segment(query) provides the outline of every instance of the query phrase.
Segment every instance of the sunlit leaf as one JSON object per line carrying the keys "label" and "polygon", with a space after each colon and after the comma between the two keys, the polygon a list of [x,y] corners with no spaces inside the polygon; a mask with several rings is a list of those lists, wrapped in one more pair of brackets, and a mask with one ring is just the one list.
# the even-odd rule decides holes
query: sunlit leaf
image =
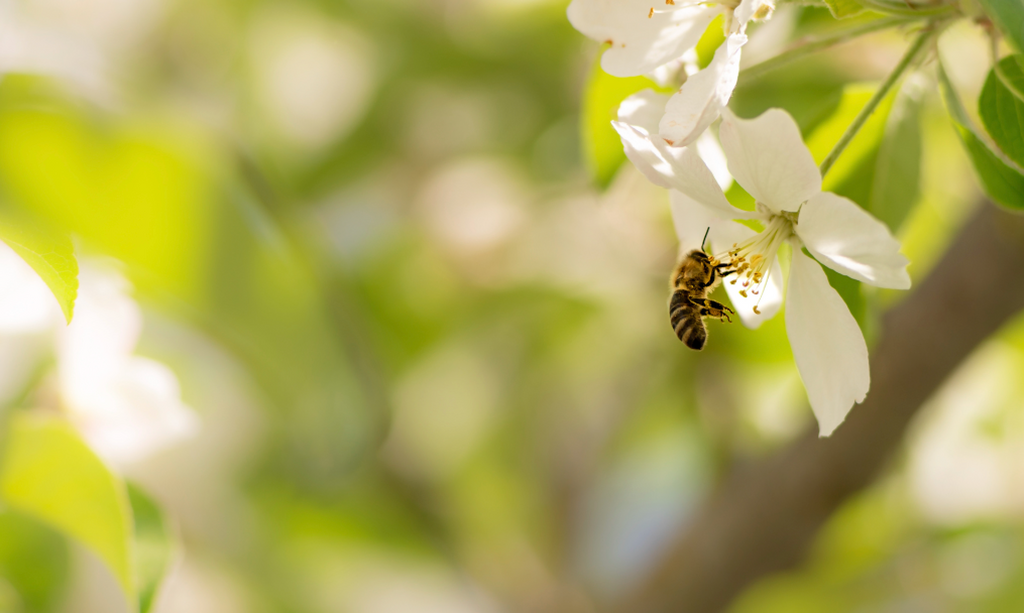
{"label": "sunlit leaf", "polygon": [[581,113],[581,128],[582,150],[586,165],[595,181],[602,187],[607,186],[618,169],[626,159],[619,136],[612,127],[610,122],[616,119],[619,105],[623,100],[632,94],[647,88],[657,88],[657,84],[645,77],[620,78],[609,75],[602,70],[598,61],[594,64],[584,92]]}
{"label": "sunlit leaf", "polygon": [[[232,161],[193,125],[130,124],[117,117],[104,122],[72,105],[52,99],[44,109],[38,99],[25,99],[17,88],[9,88],[6,79],[0,85],[0,186],[10,207],[72,232],[88,248],[121,261],[139,297],[201,324],[259,373],[256,378],[278,406],[310,411],[309,419],[289,419],[288,426],[304,430],[292,436],[303,453],[315,448],[320,467],[326,453],[340,463],[344,454],[361,452],[366,415],[338,335],[324,332],[332,326],[323,302],[323,287],[265,209],[266,205],[234,181]],[[321,427],[325,415],[346,420],[346,428]]]}
{"label": "sunlit leaf", "polygon": [[1024,53],[1024,0],[979,0],[986,13],[1018,53]]}
{"label": "sunlit leaf", "polygon": [[920,185],[922,142],[920,119],[922,97],[916,83],[910,83],[901,90],[895,101],[886,124],[884,136],[875,163],[873,182],[868,208],[875,216],[885,222],[892,231],[896,232],[920,197]]}
{"label": "sunlit leaf", "polygon": [[78,288],[78,266],[71,240],[68,234],[38,222],[33,221],[4,209],[0,214],[0,238],[5,242],[36,271],[53,293],[59,304],[69,324],[71,320]]}
{"label": "sunlit leaf", "polygon": [[1018,164],[1024,166],[1024,74],[1020,62],[1024,57],[1020,56],[1011,56],[1002,59],[989,73],[979,98],[979,113],[983,124],[987,132],[1006,156]]}
{"label": "sunlit leaf", "polygon": [[[823,183],[823,191],[835,191],[835,187],[844,183],[879,146],[886,128],[887,117],[891,109],[895,95],[894,91],[884,99],[850,142],[825,177]],[[830,117],[816,128],[807,140],[807,144],[818,165],[824,160],[857,115],[875,92],[876,85],[852,84],[844,89],[840,105]]]}
{"label": "sunlit leaf", "polygon": [[972,163],[987,194],[996,202],[1008,208],[1018,210],[1024,209],[1024,175],[1008,157],[993,143],[987,142],[985,135],[976,129],[967,114],[948,76],[940,63],[938,72],[940,88],[948,111],[971,159]]}
{"label": "sunlit leaf", "polygon": [[55,418],[43,418],[22,413],[12,416],[6,450],[0,470],[0,494],[5,505],[43,521],[90,549],[108,566],[123,590],[129,603],[135,603],[133,576],[132,516],[124,483],[105,466],[78,436],[70,424]]}
{"label": "sunlit leaf", "polygon": [[152,609],[159,589],[172,561],[175,543],[167,519],[157,503],[138,487],[128,483],[128,494],[134,518],[135,573],[140,613],[146,613]]}
{"label": "sunlit leaf", "polygon": [[854,16],[864,12],[865,8],[860,3],[855,0],[825,0],[825,3],[834,17],[840,19]]}

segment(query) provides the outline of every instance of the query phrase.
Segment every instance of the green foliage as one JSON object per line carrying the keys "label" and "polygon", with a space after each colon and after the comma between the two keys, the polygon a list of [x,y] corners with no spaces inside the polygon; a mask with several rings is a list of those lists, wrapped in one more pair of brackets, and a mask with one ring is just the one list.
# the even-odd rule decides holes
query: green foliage
{"label": "green foliage", "polygon": [[939,85],[949,114],[970,158],[983,187],[989,196],[996,202],[1008,208],[1018,210],[1024,209],[1024,176],[1013,161],[1000,151],[997,146],[986,141],[981,133],[976,130],[966,112],[953,86],[941,65],[939,65]]}
{"label": "green foliage", "polygon": [[858,15],[866,10],[860,3],[855,0],[825,0],[825,3],[829,10],[836,19],[842,19]]}
{"label": "green foliage", "polygon": [[27,613],[48,613],[55,610],[62,598],[69,576],[69,559],[67,542],[61,535],[42,522],[12,509],[7,509],[0,513],[0,581],[11,588],[10,598],[18,603],[4,609],[5,603],[0,599],[0,612],[12,610]]}
{"label": "green foliage", "polygon": [[78,436],[70,425],[60,420],[17,413],[10,421],[9,435],[0,474],[0,495],[5,505],[43,521],[91,550],[108,566],[123,590],[129,603],[135,603],[131,510],[124,483],[100,461]]}
{"label": "green foliage", "polygon": [[1004,35],[1018,53],[1024,53],[1024,0],[979,0],[987,15]]}
{"label": "green foliage", "polygon": [[[85,247],[122,261],[139,297],[208,329],[246,363],[277,407],[299,407],[317,417],[291,419],[281,435],[294,439],[300,453],[328,454],[339,464],[362,447],[367,419],[338,336],[322,333],[332,325],[324,308],[324,296],[313,271],[267,210],[275,204],[236,174],[233,159],[192,126],[106,122],[57,95],[38,88],[29,78],[3,79],[0,86],[0,185],[12,212],[75,235]],[[348,428],[323,427],[317,420],[343,418]]]}
{"label": "green foliage", "polygon": [[593,179],[602,187],[606,187],[611,181],[619,167],[626,159],[619,136],[609,123],[617,118],[618,107],[623,100],[633,94],[647,88],[657,89],[657,84],[645,77],[620,78],[609,75],[603,71],[598,60],[593,66],[585,88],[581,107],[581,128],[582,150],[585,162]]}
{"label": "green foliage", "polygon": [[0,214],[0,238],[5,242],[37,272],[53,293],[59,304],[69,324],[71,320],[78,288],[78,266],[72,243],[68,234],[57,230],[37,219],[29,219],[10,210],[2,210]]}
{"label": "green foliage", "polygon": [[129,483],[127,490],[134,520],[135,575],[139,604],[139,613],[148,613],[152,607],[159,589],[172,561],[175,547],[173,536],[168,521],[160,507],[139,487]]}
{"label": "green foliage", "polygon": [[1005,155],[1020,166],[1024,165],[1024,72],[1021,65],[1024,56],[1011,56],[1002,59],[989,73],[979,99],[979,113],[985,129]]}
{"label": "green foliage", "polygon": [[[869,156],[873,155],[881,143],[886,127],[887,118],[895,97],[894,91],[884,99],[846,148],[823,180],[823,191],[835,191],[835,187],[845,182]],[[820,164],[834,147],[850,124],[874,93],[876,86],[867,84],[852,84],[845,87],[838,107],[832,115],[812,132],[806,141],[816,163]],[[863,207],[866,202],[859,202]]]}
{"label": "green foliage", "polygon": [[873,180],[866,208],[876,217],[885,222],[894,233],[898,231],[920,197],[922,139],[920,118],[924,99],[914,84],[904,86],[896,98],[885,127],[884,135],[876,157]]}
{"label": "green foliage", "polygon": [[822,122],[834,114],[843,96],[845,84],[842,73],[828,70],[828,64],[811,55],[772,72],[768,76],[749,81],[740,76],[730,106],[739,116],[747,118],[754,117],[773,107],[783,108],[792,115],[805,135],[809,134]]}

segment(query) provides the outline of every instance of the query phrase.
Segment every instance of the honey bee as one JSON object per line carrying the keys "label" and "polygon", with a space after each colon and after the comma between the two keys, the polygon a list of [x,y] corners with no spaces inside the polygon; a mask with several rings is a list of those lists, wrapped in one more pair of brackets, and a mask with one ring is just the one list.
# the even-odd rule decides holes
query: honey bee
{"label": "honey bee", "polygon": [[727,262],[720,262],[704,251],[703,246],[699,249],[692,250],[685,255],[676,267],[671,278],[671,287],[673,291],[669,305],[670,319],[673,329],[680,340],[690,348],[696,350],[702,350],[707,340],[707,330],[703,321],[703,317],[714,317],[720,321],[731,322],[729,314],[733,312],[730,308],[716,301],[708,299],[707,295],[721,282],[722,278],[735,272]]}

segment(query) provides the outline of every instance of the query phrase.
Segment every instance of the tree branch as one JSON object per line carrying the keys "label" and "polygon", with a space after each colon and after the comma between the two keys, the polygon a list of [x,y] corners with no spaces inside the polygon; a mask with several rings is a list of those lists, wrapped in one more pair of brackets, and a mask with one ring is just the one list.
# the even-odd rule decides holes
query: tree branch
{"label": "tree branch", "polygon": [[723,610],[747,585],[767,574],[798,565],[823,523],[846,499],[872,483],[901,442],[911,420],[921,406],[972,351],[1024,307],[1024,216],[1013,215],[986,204],[969,221],[933,272],[902,302],[883,316],[883,335],[873,352],[871,364],[872,387],[865,402],[855,408],[831,438],[818,439],[815,427],[789,446],[755,464],[740,467],[724,481],[681,535],[668,548],[667,553],[644,584],[621,603],[620,610],[632,613],[710,612]]}

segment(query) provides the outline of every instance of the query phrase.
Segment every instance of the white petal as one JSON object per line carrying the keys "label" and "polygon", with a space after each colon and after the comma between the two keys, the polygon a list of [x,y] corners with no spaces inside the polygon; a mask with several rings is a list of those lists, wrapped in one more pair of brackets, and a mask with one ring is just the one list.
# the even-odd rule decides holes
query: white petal
{"label": "white petal", "polygon": [[740,210],[729,204],[712,173],[692,148],[670,146],[659,136],[651,136],[645,129],[613,120],[612,124],[621,136],[626,155],[643,174],[656,185],[681,191],[703,205],[718,210],[725,216],[735,219],[757,218],[757,213]]}
{"label": "white petal", "polygon": [[744,33],[748,22],[757,14],[759,10],[769,15],[773,7],[772,3],[764,0],[742,0],[734,11],[733,19],[730,29],[731,33]]}
{"label": "white petal", "polygon": [[852,201],[832,193],[822,192],[811,198],[801,209],[796,227],[797,234],[814,257],[836,271],[863,282],[880,287],[899,289],[909,289],[911,282],[905,266],[910,262],[899,251],[900,245],[886,225],[869,214]]}
{"label": "white petal", "polygon": [[659,121],[665,112],[665,108],[670,96],[666,94],[658,93],[651,89],[646,89],[630,96],[621,102],[617,112],[618,121],[642,128],[649,134],[657,134]]}
{"label": "white petal", "polygon": [[727,104],[736,85],[739,72],[740,50],[747,40],[744,34],[736,34],[728,37],[715,53],[714,58],[708,66],[689,78],[669,101],[659,127],[660,134],[677,146],[686,146],[694,141],[719,117],[722,110]]}
{"label": "white petal", "polygon": [[[740,280],[733,284],[734,277],[726,277],[723,281],[723,285],[741,321],[747,328],[756,329],[764,322],[772,318],[779,310],[783,301],[783,277],[778,258],[774,259],[767,279],[758,290],[759,294],[755,294],[747,287],[744,296],[739,292],[744,289]],[[755,231],[739,223],[729,222],[712,227],[711,240],[716,253],[730,249],[733,245],[743,242],[754,235]],[[759,312],[753,311],[756,305]]]}
{"label": "white petal", "polygon": [[732,175],[729,173],[727,161],[718,141],[711,132],[705,131],[703,135],[697,139],[695,146],[699,155],[711,171],[720,188],[726,192],[733,182]]}
{"label": "white petal", "polygon": [[803,142],[797,124],[788,113],[780,109],[770,109],[753,120],[741,120],[724,108],[719,135],[732,175],[755,199],[776,211],[797,211],[802,203],[821,191],[821,176],[810,152]]}
{"label": "white petal", "polygon": [[698,55],[695,48],[691,48],[685,52],[681,57],[661,65],[646,76],[662,87],[677,87],[680,76],[684,74],[688,76],[694,74],[699,70],[698,64]]}
{"label": "white petal", "polygon": [[109,385],[109,381],[115,378],[132,353],[141,332],[142,316],[139,307],[128,295],[129,283],[117,273],[85,264],[79,273],[79,289],[76,301],[75,316],[71,324],[57,330],[57,362],[62,394],[66,396],[90,395]]}
{"label": "white petal", "polygon": [[789,280],[785,320],[791,347],[813,411],[818,421],[820,436],[828,436],[842,423],[853,404],[863,401],[870,386],[870,380],[867,348],[861,330],[841,297],[829,284],[824,272],[816,262],[804,254],[798,246],[794,246]]}
{"label": "white petal", "polygon": [[166,365],[144,358],[132,357],[105,388],[90,396],[67,398],[70,416],[94,451],[115,466],[121,467],[145,458],[194,434],[200,425],[193,410],[181,401],[178,379]]}
{"label": "white petal", "polygon": [[651,72],[659,66],[680,57],[689,49],[695,46],[710,23],[722,10],[720,6],[693,5],[671,11],[655,13],[649,16],[653,4],[648,0],[573,0],[567,11],[568,19],[577,30],[598,42],[610,42],[611,46],[604,54],[601,61],[602,67],[609,74],[620,77],[636,76]]}
{"label": "white petal", "polygon": [[670,204],[673,221],[680,243],[680,254],[701,248],[706,231],[710,239],[714,239],[714,230],[726,224],[735,224],[729,218],[716,210],[703,205],[677,190],[670,190]]}

